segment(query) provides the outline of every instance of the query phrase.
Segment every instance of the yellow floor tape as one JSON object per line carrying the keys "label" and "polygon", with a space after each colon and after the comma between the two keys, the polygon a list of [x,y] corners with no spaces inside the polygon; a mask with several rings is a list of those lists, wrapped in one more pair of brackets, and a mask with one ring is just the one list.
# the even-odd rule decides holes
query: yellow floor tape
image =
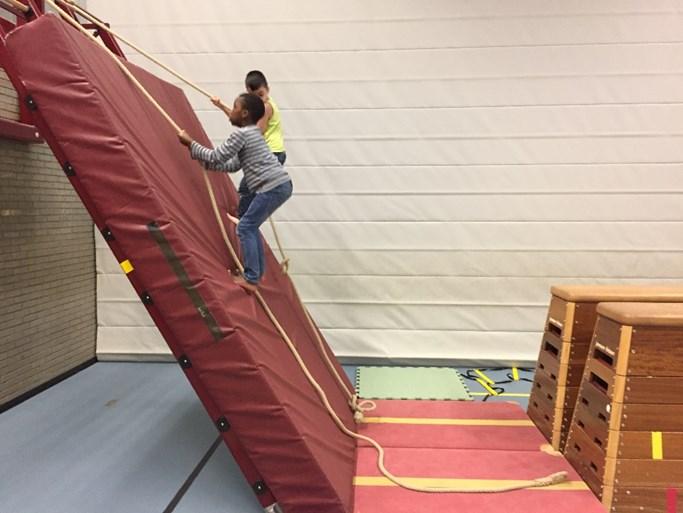
{"label": "yellow floor tape", "polygon": [[[530,397],[530,393],[512,393],[504,392],[498,394],[497,397],[516,397],[525,398]],[[493,395],[487,392],[471,392],[472,397],[473,396],[486,396]]]}
{"label": "yellow floor tape", "polygon": [[440,418],[414,418],[410,417],[406,418],[398,417],[364,417],[363,423],[392,424],[430,425],[448,425],[471,426],[490,426],[513,427],[529,427],[534,426],[532,420],[520,419],[462,419]]}
{"label": "yellow floor tape", "polygon": [[[528,481],[518,480],[497,480],[475,479],[437,478],[402,477],[402,480],[414,486],[429,487],[456,487],[460,489],[477,489],[489,487],[507,486],[526,483]],[[379,476],[355,476],[353,482],[355,486],[371,486],[376,487],[397,486],[385,477]],[[529,490],[546,491],[582,491],[590,489],[585,483],[580,481],[568,481],[559,484],[541,488],[532,488]]]}

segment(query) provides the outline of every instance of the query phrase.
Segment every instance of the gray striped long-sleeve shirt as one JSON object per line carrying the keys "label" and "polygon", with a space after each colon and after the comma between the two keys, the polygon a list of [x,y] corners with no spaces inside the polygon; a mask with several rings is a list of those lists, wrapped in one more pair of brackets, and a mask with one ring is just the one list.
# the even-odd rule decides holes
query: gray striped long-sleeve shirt
{"label": "gray striped long-sleeve shirt", "polygon": [[227,140],[212,150],[203,146],[195,141],[190,145],[191,157],[196,160],[203,161],[208,169],[231,173],[242,169],[249,189],[252,193],[266,192],[290,180],[290,177],[268,147],[259,128],[254,125],[239,128],[229,136]]}

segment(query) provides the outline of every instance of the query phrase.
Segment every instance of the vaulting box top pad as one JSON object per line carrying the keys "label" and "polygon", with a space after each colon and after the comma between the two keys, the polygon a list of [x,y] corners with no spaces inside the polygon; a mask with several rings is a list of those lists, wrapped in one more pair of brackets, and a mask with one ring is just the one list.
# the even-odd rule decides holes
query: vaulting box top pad
{"label": "vaulting box top pad", "polygon": [[[175,355],[186,355],[192,366],[186,370],[209,413],[224,416],[259,475],[285,511],[339,513],[351,511],[354,441],[339,432],[290,352],[255,298],[234,284],[227,269],[235,269],[219,232],[203,180],[201,166],[189,158],[188,151],[178,143],[175,131],[134,86],[102,48],[51,14],[12,31],[6,44],[17,71],[37,106],[36,114],[44,122],[46,138],[57,155],[62,154],[76,172],[72,180],[99,228],[108,227],[125,258],[132,262],[131,280],[152,298],[155,320]],[[354,428],[342,389],[325,365],[306,317],[296,300],[287,275],[283,275],[271,251],[267,250],[268,269],[261,291],[347,427]],[[181,90],[133,65],[126,64],[171,116],[196,139],[207,146],[209,141]],[[235,211],[237,196],[229,179],[222,174],[210,173],[221,212]],[[233,245],[239,247],[233,226],[225,219]],[[226,68],[225,74],[241,72]]]}

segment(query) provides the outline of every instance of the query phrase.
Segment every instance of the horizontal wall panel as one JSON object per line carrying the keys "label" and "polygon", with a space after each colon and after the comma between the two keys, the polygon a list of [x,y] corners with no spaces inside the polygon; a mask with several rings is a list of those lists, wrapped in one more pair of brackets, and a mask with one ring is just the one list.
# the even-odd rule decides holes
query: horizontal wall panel
{"label": "horizontal wall panel", "polygon": [[97,267],[97,274],[114,274],[118,275],[122,272],[120,266],[113,254],[107,247],[101,247],[96,249]]}
{"label": "horizontal wall panel", "polygon": [[342,193],[371,194],[462,194],[466,193],[487,194],[510,194],[534,192],[559,193],[569,193],[582,192],[588,194],[625,191],[643,193],[650,191],[675,193],[683,190],[683,164],[626,164],[620,163],[595,165],[525,165],[471,166],[398,166],[394,165],[378,166],[304,166],[288,165],[287,169],[295,181],[296,194],[331,194]]}
{"label": "horizontal wall panel", "polygon": [[[398,23],[393,20],[334,20],[323,23],[317,22],[279,20],[269,17],[247,24],[211,21],[200,26],[184,23],[151,24],[139,25],[133,23],[117,26],[123,34],[157,56],[172,53],[213,53],[225,48],[227,52],[244,53],[268,51],[272,53],[293,52],[321,52],[351,50],[392,50],[396,49],[511,46],[578,45],[642,42],[679,42],[683,27],[683,20],[676,16],[655,13],[647,16],[615,15],[607,26],[602,15],[508,18],[483,17],[479,18],[405,19]],[[277,38],[253,38],[254,31],[279,33]]]}
{"label": "horizontal wall panel", "polygon": [[[500,344],[510,348],[507,358],[510,362],[530,363],[529,356],[537,352],[541,337],[541,332],[520,332],[516,333],[464,331],[458,332],[444,331],[329,329],[324,329],[323,334],[330,343],[336,347],[337,357],[354,359],[365,358],[374,359],[381,358],[398,363],[410,362],[416,359],[437,363],[463,359],[464,354],[469,358],[496,362],[500,360]],[[172,358],[170,351],[156,328],[150,327],[118,328],[100,327],[98,344],[101,358],[115,358],[120,355],[126,358],[145,358],[151,355]],[[420,340],[420,354],[415,356],[415,340]]]}
{"label": "horizontal wall panel", "polygon": [[[683,251],[660,252],[656,251],[632,251],[612,252],[602,251],[582,252],[523,251],[380,251],[314,250],[286,250],[290,263],[290,273],[294,275],[379,276],[490,276],[549,277],[554,280],[580,277],[587,278],[602,278],[609,273],[614,279],[630,280],[634,275],[641,279],[669,279],[683,276]],[[121,274],[120,266],[108,249],[97,249],[98,274]],[[270,227],[265,227],[263,232],[268,232]]]}
{"label": "horizontal wall panel", "polygon": [[329,138],[289,139],[287,150],[292,156],[290,164],[331,166],[342,164],[356,166],[415,165],[438,166],[447,165],[564,164],[647,163],[683,163],[683,136],[664,136],[648,137],[626,136],[622,137],[608,136],[600,138],[590,137],[540,137],[500,138],[495,136],[478,138],[444,134],[439,138],[357,138],[337,139]]}
{"label": "horizontal wall panel", "polygon": [[[111,2],[104,0],[88,0],[88,8],[99,13],[106,13],[107,20],[119,24],[139,23],[154,19],[156,23],[193,24],[203,24],[209,22],[230,22],[235,24],[261,22],[266,12],[268,18],[282,20],[366,20],[437,19],[445,17],[460,18],[485,17],[505,17],[562,16],[574,14],[603,14],[609,16],[626,13],[646,15],[652,13],[676,13],[679,5],[675,0],[654,0],[644,3],[637,0],[604,0],[598,3],[584,0],[556,3],[543,0],[525,0],[521,2],[511,2],[504,0],[483,0],[471,2],[436,0],[427,11],[422,4],[409,0],[382,0],[370,2],[359,0],[348,1],[341,4],[333,4],[312,0],[299,0],[293,10],[291,4],[270,0],[257,3],[238,2],[226,8],[224,2],[214,1],[209,9],[188,9],[187,3],[182,0],[167,0],[161,10],[157,5],[127,1]],[[138,5],[137,11],[130,11],[133,5]]]}
{"label": "horizontal wall panel", "polygon": [[[283,119],[287,122],[289,112],[294,110],[359,109],[377,110],[403,108],[446,109],[455,108],[466,109],[484,107],[589,105],[602,104],[670,104],[683,102],[683,74],[671,71],[657,73],[625,73],[613,74],[598,72],[587,74],[568,74],[560,76],[536,75],[531,76],[501,75],[486,77],[443,77],[439,79],[412,79],[396,80],[385,77],[377,79],[348,81],[331,79],[316,75],[306,78],[291,78],[272,81],[272,92],[283,112]],[[211,81],[199,81],[201,86],[229,101],[244,89],[243,77],[250,67]],[[215,114],[215,110],[207,99],[169,75],[168,80],[184,88],[195,109],[199,111],[202,117]]]}
{"label": "horizontal wall panel", "polygon": [[532,222],[512,223],[385,223],[369,222],[359,223],[279,222],[277,226],[285,247],[296,249],[341,249],[354,248],[358,250],[447,250],[462,249],[479,250],[483,249],[530,250],[624,250],[633,249],[666,250],[683,250],[683,221],[675,222],[591,223],[536,223]]}
{"label": "horizontal wall panel", "polygon": [[543,277],[556,282],[579,277],[598,279],[610,275],[613,279],[632,280],[634,276],[639,279],[680,278],[683,274],[683,251],[625,251],[619,252],[597,251],[529,251],[525,250],[505,251],[458,251],[410,251],[306,250],[287,250],[287,255],[290,259],[290,273],[296,276],[400,276],[434,276]]}
{"label": "horizontal wall panel", "polygon": [[[468,303],[489,303],[514,304],[541,303],[547,301],[550,288],[558,279],[551,277],[534,277],[530,278],[508,277],[378,276],[318,276],[303,275],[294,277],[303,300],[310,301],[378,302],[389,303],[400,297],[401,302]],[[619,279],[573,278],[565,282],[576,284],[607,284],[618,283]],[[683,279],[675,280],[656,280],[660,284],[672,284],[683,285]],[[655,280],[640,280],[628,279],[631,284],[655,283]]]}
{"label": "horizontal wall panel", "polygon": [[100,297],[98,301],[98,323],[100,327],[114,327],[133,328],[138,327],[155,328],[154,323],[144,305],[134,297],[129,297],[125,298],[118,298],[113,300],[105,297]]}
{"label": "horizontal wall panel", "polygon": [[[409,251],[436,250],[532,250],[536,251],[567,250],[581,251],[586,250],[607,251],[614,250],[683,251],[683,239],[680,235],[683,221],[676,222],[568,223],[454,223],[446,228],[440,223],[299,223],[277,222],[277,228],[287,249],[300,250],[346,250],[351,247],[358,251],[373,250],[398,250]],[[272,239],[272,233],[268,227],[263,227],[263,233],[268,239]]]}
{"label": "horizontal wall panel", "polygon": [[[552,277],[492,277],[418,276],[327,276],[295,275],[295,282],[302,298],[306,301],[373,302],[390,303],[398,298],[403,302],[432,303],[491,303],[512,304],[543,303],[547,299],[550,288],[557,280]],[[98,275],[98,295],[101,304],[109,300],[114,303],[138,299],[124,275]],[[599,278],[572,278],[564,283],[589,284],[619,283],[620,280]],[[683,284],[683,279],[665,280],[641,279],[628,279],[631,284]],[[99,312],[100,322],[104,324],[105,312]],[[140,303],[140,311],[147,312]],[[116,304],[111,304],[111,308],[116,308]]]}
{"label": "horizontal wall panel", "polygon": [[[534,331],[542,329],[545,316],[546,306],[541,302],[536,305],[523,304],[517,305],[490,304],[424,303],[415,303],[345,302],[325,301],[307,301],[312,315],[321,328],[364,329],[434,330],[477,331]],[[114,329],[117,326],[126,328],[145,327],[153,328],[153,324],[143,306],[133,299],[113,301],[101,297],[98,322],[100,326]]]}
{"label": "horizontal wall panel", "polygon": [[[541,303],[546,300],[551,285],[555,282],[555,278],[543,277],[520,278],[516,277],[453,277],[431,276],[325,276],[297,275],[295,280],[301,296],[306,301],[381,302],[390,303],[398,297],[403,302],[429,302],[444,303],[448,302],[479,303]],[[136,295],[124,276],[117,275],[99,275],[98,280],[98,296],[101,303],[107,301],[137,300]],[[601,283],[614,283],[620,281],[612,279],[575,278],[565,281],[578,284]],[[683,283],[683,280],[656,280],[658,284]],[[643,280],[630,279],[631,283],[655,283],[653,279]],[[104,319],[105,314],[101,312],[100,319]],[[141,304],[141,311],[145,311]]]}
{"label": "horizontal wall panel", "polygon": [[[439,135],[516,137],[533,135],[540,136],[559,136],[594,135],[599,136],[641,134],[656,135],[683,134],[683,104],[668,105],[630,105],[564,106],[499,108],[489,107],[466,109],[442,109],[437,113],[432,109],[417,108],[399,109],[383,109],[380,116],[376,110],[367,109],[286,111],[287,133],[289,137],[302,138],[313,132],[320,137],[417,137],[429,135]],[[227,133],[227,118],[222,112],[210,111],[205,114],[204,124],[210,137],[215,138],[225,137]],[[553,127],[552,132],[547,131],[549,126]]]}
{"label": "horizontal wall panel", "polygon": [[305,221],[331,222],[336,221],[356,221],[389,222],[396,221],[429,222],[478,221],[626,221],[677,221],[683,219],[683,204],[680,194],[560,195],[524,194],[508,195],[408,195],[402,196],[382,194],[370,195],[297,195],[296,200],[285,204],[277,214],[277,220],[294,222]]}
{"label": "horizontal wall panel", "polygon": [[102,359],[102,356],[113,355],[124,355],[128,358],[135,359],[136,355],[140,357],[151,355],[165,355],[172,359],[172,354],[165,341],[155,326],[138,326],[134,327],[118,326],[114,327],[100,326],[98,329],[98,339],[97,344],[98,358]]}
{"label": "horizontal wall panel", "polygon": [[[248,70],[256,66],[269,70],[269,78],[275,83],[280,80],[303,79],[310,76],[313,69],[318,79],[355,81],[360,80],[412,79],[417,76],[427,79],[467,77],[586,74],[641,73],[683,72],[683,44],[642,44],[594,45],[588,51],[582,47],[568,46],[546,47],[542,46],[477,48],[408,50],[386,50],[380,60],[373,53],[359,58],[356,52],[325,52],[322,60],[320,54],[306,52],[280,53],[228,54],[216,53],[194,54],[189,58],[180,54],[164,54],[164,63],[197,81],[210,81],[225,80],[226,70]],[[131,59],[142,64],[140,56]]]}
{"label": "horizontal wall panel", "polygon": [[[391,305],[366,303],[366,304],[324,303],[309,302],[308,307],[319,326],[324,329],[338,328],[347,329],[390,329],[423,331],[428,330],[475,331],[504,331],[511,332],[540,330],[543,326],[547,309],[546,305],[521,305],[515,306],[489,305],[407,304],[397,302]],[[507,352],[501,347],[501,357]]]}
{"label": "horizontal wall panel", "polygon": [[[472,360],[500,361],[500,345],[510,348],[506,356],[508,361],[528,363],[532,361],[529,356],[537,353],[541,342],[541,332],[525,332],[509,333],[505,332],[451,331],[423,331],[336,329],[327,329],[323,331],[327,340],[334,345],[338,356],[356,358],[375,358],[382,357],[396,363],[410,362],[423,360],[431,362],[460,360],[465,355]],[[419,354],[415,350],[415,341],[419,341]]]}

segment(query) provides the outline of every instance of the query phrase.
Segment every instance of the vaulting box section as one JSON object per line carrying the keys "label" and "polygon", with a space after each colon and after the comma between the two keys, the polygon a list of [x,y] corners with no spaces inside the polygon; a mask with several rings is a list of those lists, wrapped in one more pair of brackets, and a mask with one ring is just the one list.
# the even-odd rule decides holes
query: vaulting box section
{"label": "vaulting box section", "polygon": [[[342,434],[331,419],[293,357],[256,300],[233,283],[229,271],[236,269],[223,243],[203,181],[201,166],[189,158],[187,150],[178,144],[175,131],[127,79],[103,49],[50,14],[13,31],[6,44],[17,71],[33,101],[37,123],[114,252],[137,290],[201,399],[265,506],[276,499],[286,512],[350,512],[355,451],[353,441]],[[289,283],[269,249],[267,253],[268,272],[261,291],[345,424],[353,430],[353,422],[346,403],[346,397],[324,363],[319,348]],[[181,90],[134,66],[128,67],[178,123],[203,144],[210,144]],[[236,211],[236,193],[227,177],[212,172],[211,180],[221,212]],[[239,247],[234,230],[225,218],[233,245]]]}
{"label": "vaulting box section", "polygon": [[683,303],[600,303],[597,308],[598,317],[578,395],[578,399],[568,436],[566,450],[567,458],[595,493],[601,497],[603,505],[612,513],[677,513],[678,496],[683,486]]}
{"label": "vaulting box section", "polygon": [[528,414],[557,451],[564,451],[568,433],[575,407],[579,385],[582,377],[597,317],[596,309],[599,302],[683,302],[683,287],[666,286],[588,285],[567,285],[551,287],[552,298],[549,307],[528,409]]}

